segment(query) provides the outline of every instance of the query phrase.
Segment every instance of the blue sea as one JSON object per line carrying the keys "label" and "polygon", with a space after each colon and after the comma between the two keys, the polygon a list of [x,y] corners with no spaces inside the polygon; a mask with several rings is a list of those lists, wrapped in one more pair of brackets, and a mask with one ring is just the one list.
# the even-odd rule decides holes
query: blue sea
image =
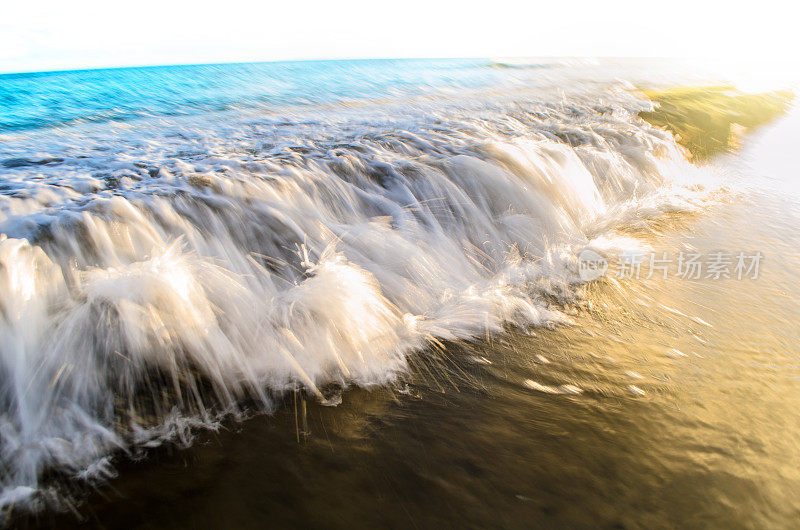
{"label": "blue sea", "polygon": [[144,117],[181,116],[248,108],[274,112],[288,107],[357,102],[361,100],[419,95],[433,89],[484,87],[505,82],[508,77],[502,66],[484,59],[474,60],[395,60],[317,61],[192,65],[67,71],[0,75],[0,131],[17,131],[90,122],[125,121]]}
{"label": "blue sea", "polygon": [[[670,134],[638,117],[654,105],[639,89],[716,79],[664,60],[517,59],[325,61],[148,67],[0,75],[0,520],[70,526],[87,518],[104,527],[240,526],[437,528],[458,524],[473,528],[705,526],[711,520],[732,527],[786,526],[798,516],[797,340],[797,191],[789,191],[791,149],[780,143],[798,129],[796,111],[774,128],[742,136],[744,149],[694,164]],[[760,280],[696,281],[662,277],[585,277],[585,256],[606,265],[616,257],[721,251],[766,254]]]}

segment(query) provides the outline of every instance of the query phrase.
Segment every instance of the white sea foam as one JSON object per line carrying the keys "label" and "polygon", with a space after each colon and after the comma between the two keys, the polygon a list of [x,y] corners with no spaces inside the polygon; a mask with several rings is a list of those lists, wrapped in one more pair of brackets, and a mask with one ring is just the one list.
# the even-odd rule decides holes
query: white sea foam
{"label": "white sea foam", "polygon": [[[388,383],[408,369],[408,356],[434,340],[461,340],[501,331],[505,325],[535,326],[568,321],[558,304],[574,297],[579,284],[576,254],[592,242],[606,252],[614,248],[614,229],[660,213],[696,207],[702,172],[686,163],[670,137],[634,118],[642,103],[627,94],[607,91],[599,97],[573,95],[569,105],[541,95],[466,102],[436,102],[304,115],[279,125],[279,119],[229,113],[205,120],[143,121],[111,133],[101,127],[67,130],[9,141],[2,156],[55,159],[5,170],[0,206],[0,444],[2,503],[19,502],[37,490],[44,469],[54,468],[85,479],[112,475],[108,456],[114,451],[176,438],[190,444],[192,428],[214,423],[248,399],[269,411],[274,395],[299,387],[325,401],[328,384],[371,386]],[[532,384],[541,391],[576,394],[580,389]]]}

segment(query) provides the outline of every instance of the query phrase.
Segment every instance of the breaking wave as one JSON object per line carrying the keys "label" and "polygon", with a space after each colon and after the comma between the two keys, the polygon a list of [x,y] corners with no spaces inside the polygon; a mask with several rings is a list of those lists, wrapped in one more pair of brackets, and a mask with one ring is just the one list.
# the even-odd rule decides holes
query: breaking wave
{"label": "breaking wave", "polygon": [[384,385],[408,370],[409,356],[433,342],[465,340],[500,331],[507,325],[526,327],[569,321],[560,308],[580,294],[575,258],[581,250],[648,216],[693,208],[702,171],[688,164],[670,137],[635,117],[647,104],[619,87],[606,87],[601,93],[560,95],[556,102],[543,95],[486,95],[410,103],[401,101],[266,117],[241,111],[200,118],[155,119],[103,127],[6,137],[0,213],[0,503],[40,502],[53,492],[41,474],[50,470],[87,480],[112,475],[109,455],[176,437],[188,443],[192,429],[249,407],[268,411],[279,394],[299,388],[323,401],[336,402],[334,387]]}

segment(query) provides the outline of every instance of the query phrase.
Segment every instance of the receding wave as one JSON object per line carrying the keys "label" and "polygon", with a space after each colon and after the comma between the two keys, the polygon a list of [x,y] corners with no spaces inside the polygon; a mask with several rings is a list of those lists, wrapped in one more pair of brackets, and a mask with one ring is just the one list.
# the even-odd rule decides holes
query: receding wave
{"label": "receding wave", "polygon": [[[119,127],[112,143],[106,133],[76,132],[43,139],[36,154],[9,141],[0,198],[0,442],[2,503],[48,499],[53,486],[41,477],[50,470],[88,480],[112,475],[109,455],[170,439],[190,440],[191,430],[247,408],[268,411],[279,394],[299,388],[334,405],[339,387],[389,384],[408,369],[409,355],[433,342],[466,340],[514,326],[529,327],[569,321],[561,307],[578,296],[581,283],[574,263],[578,252],[640,218],[692,207],[702,171],[688,164],[670,137],[635,117],[647,104],[625,92],[608,89],[601,97],[572,95],[570,100],[510,99],[473,104],[431,103],[424,109],[397,104],[299,117],[279,123],[251,115],[195,121],[152,121]],[[7,163],[12,158],[35,163]]]}

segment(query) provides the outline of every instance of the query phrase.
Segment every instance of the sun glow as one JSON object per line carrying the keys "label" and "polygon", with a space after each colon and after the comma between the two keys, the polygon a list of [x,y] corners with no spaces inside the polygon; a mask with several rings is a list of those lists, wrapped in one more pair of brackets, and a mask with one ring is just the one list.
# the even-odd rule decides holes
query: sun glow
{"label": "sun glow", "polygon": [[780,14],[787,8],[774,0],[759,3],[757,9],[729,4],[720,9],[716,5],[681,0],[668,4],[635,1],[560,3],[521,3],[504,0],[479,8],[411,0],[400,7],[356,0],[334,3],[312,0],[299,11],[290,3],[254,3],[243,0],[229,0],[223,10],[212,4],[147,0],[131,4],[87,0],[77,3],[45,2],[5,2],[0,8],[0,72],[115,66],[324,58],[546,56],[625,56],[726,57],[737,60],[769,56],[783,60],[796,54],[793,17]]}

